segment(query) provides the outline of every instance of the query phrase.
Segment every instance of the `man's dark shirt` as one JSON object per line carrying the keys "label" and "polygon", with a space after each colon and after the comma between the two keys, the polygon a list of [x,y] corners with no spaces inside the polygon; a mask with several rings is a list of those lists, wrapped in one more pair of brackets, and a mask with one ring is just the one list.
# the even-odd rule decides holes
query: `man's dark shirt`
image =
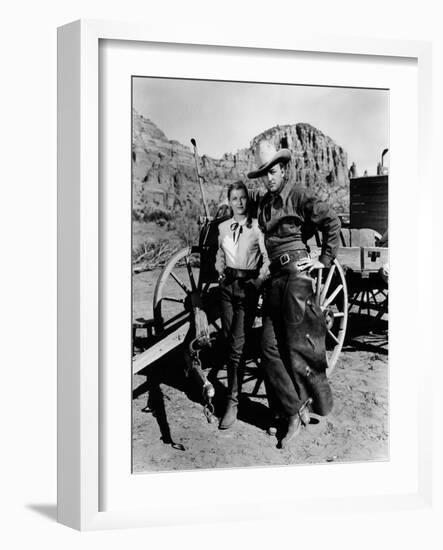
{"label": "man's dark shirt", "polygon": [[319,261],[328,267],[336,255],[340,240],[340,221],[334,210],[330,208],[328,204],[309,194],[304,187],[286,182],[279,193],[266,193],[259,206],[258,217],[259,225],[265,236],[265,245],[271,262],[282,254],[302,248],[306,248],[306,243],[313,235],[317,228],[322,234],[322,248]]}

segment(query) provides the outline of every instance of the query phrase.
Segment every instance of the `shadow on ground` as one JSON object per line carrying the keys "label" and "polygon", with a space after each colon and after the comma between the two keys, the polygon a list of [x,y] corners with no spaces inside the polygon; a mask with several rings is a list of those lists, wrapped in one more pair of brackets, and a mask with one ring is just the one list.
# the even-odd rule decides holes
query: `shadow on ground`
{"label": "shadow on ground", "polygon": [[388,321],[384,320],[377,320],[373,317],[360,315],[351,312],[348,321],[348,328],[344,348],[347,351],[368,351],[388,355]]}
{"label": "shadow on ground", "polygon": [[[174,444],[171,434],[166,412],[165,401],[162,385],[170,386],[184,393],[190,400],[203,406],[204,402],[201,387],[193,377],[192,371],[188,370],[189,363],[185,360],[186,346],[181,345],[139,372],[138,375],[147,377],[144,382],[133,388],[133,400],[145,394],[147,398],[146,406],[142,410],[153,415],[158,423],[162,439],[165,444]],[[245,382],[243,395],[239,405],[239,419],[264,430],[269,424],[269,408],[263,403],[258,402],[250,397],[266,398],[263,391],[257,396],[261,379],[260,371],[255,360],[259,344],[259,330],[255,329],[250,341],[247,352],[247,361],[244,372]],[[219,420],[223,414],[226,404],[226,371],[223,363],[224,349],[220,337],[213,344],[211,348],[202,351],[200,357],[204,372],[214,387],[215,393],[212,403],[214,407],[214,416]]]}
{"label": "shadow on ground", "polygon": [[[161,385],[166,385],[174,388],[186,395],[188,399],[203,406],[204,402],[201,387],[193,377],[188,363],[185,359],[187,346],[182,344],[139,372],[138,375],[146,377],[144,382],[133,388],[133,400],[146,394],[146,404],[142,411],[153,415],[158,424],[163,442],[174,446],[166,411],[164,394]],[[269,423],[269,411],[260,368],[258,367],[261,329],[257,328],[253,331],[246,354],[247,360],[244,375],[243,393],[239,408],[239,420],[265,430]],[[347,352],[370,351],[386,355],[388,351],[388,324],[385,320],[376,322],[372,319],[350,314],[348,330],[344,348]],[[226,401],[226,372],[223,362],[225,352],[222,341],[219,337],[209,349],[202,350],[200,357],[205,374],[214,387],[215,395],[213,400],[214,416],[219,419],[224,413]]]}

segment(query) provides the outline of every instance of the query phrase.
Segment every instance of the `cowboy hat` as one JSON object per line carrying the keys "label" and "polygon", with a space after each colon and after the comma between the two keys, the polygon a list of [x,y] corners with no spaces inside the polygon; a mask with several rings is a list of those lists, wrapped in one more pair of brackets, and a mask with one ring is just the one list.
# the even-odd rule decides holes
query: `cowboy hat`
{"label": "cowboy hat", "polygon": [[275,148],[274,144],[268,141],[260,141],[256,150],[256,160],[259,167],[258,169],[247,174],[248,179],[254,179],[265,175],[275,164],[280,163],[287,164],[291,158],[291,153],[289,149],[283,148],[277,151]]}

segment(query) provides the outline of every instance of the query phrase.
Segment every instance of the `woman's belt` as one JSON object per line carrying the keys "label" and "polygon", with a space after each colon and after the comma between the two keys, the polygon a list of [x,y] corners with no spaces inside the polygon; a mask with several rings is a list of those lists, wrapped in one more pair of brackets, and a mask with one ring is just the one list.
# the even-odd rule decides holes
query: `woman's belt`
{"label": "woman's belt", "polygon": [[296,262],[303,258],[310,257],[306,249],[298,249],[283,254],[274,259],[270,262],[269,269],[271,274],[275,274],[281,271],[286,270],[293,270],[295,266]]}
{"label": "woman's belt", "polygon": [[259,271],[258,269],[239,269],[228,267],[226,267],[224,271],[225,276],[231,280],[238,279],[247,279],[254,278],[258,277]]}

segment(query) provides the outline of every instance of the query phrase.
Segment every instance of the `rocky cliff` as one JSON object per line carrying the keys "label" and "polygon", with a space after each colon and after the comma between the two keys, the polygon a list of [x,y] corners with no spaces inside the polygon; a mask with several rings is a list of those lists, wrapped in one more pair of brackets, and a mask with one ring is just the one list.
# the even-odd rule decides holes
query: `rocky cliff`
{"label": "rocky cliff", "polygon": [[[233,153],[226,153],[221,159],[214,159],[207,156],[201,156],[201,174],[205,179],[205,187],[209,204],[216,205],[224,198],[227,185],[238,179],[246,178],[247,173],[256,168],[255,153],[256,144],[263,139],[272,140],[277,148],[286,147],[292,151],[291,169],[294,181],[310,188],[320,197],[327,200],[340,212],[348,211],[349,191],[349,184],[346,153],[328,137],[309,124],[300,123],[292,125],[276,126],[253,138],[249,147]],[[153,122],[133,111],[133,145],[132,152],[133,174],[133,210],[135,218],[143,218],[147,213],[157,209],[172,213],[183,208],[185,204],[200,204],[201,200],[196,179],[195,164],[191,147],[169,139]],[[263,180],[249,181],[248,185],[263,187]]]}

